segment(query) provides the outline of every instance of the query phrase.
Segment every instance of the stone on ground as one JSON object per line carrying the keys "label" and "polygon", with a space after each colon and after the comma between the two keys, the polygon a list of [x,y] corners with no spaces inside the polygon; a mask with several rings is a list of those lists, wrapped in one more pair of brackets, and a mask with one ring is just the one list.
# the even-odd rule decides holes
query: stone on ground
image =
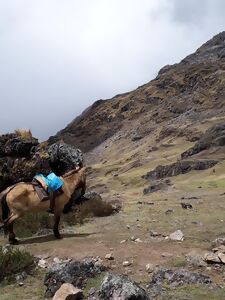
{"label": "stone on ground", "polygon": [[83,294],[82,290],[75,288],[72,284],[68,283],[65,283],[61,285],[61,286],[56,292],[53,298],[53,300],[77,300],[82,299],[83,295]]}

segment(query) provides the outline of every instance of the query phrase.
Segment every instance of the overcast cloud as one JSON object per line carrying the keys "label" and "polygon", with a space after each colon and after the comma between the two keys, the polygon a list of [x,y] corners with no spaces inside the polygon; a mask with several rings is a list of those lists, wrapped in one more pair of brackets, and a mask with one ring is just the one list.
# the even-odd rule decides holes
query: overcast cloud
{"label": "overcast cloud", "polygon": [[161,67],[177,62],[192,52],[214,35],[225,29],[225,0],[219,0],[0,0],[0,96],[1,106],[0,129],[1,133],[13,131],[17,128],[28,128],[32,130],[33,134],[42,140],[54,134],[68,124],[88,106],[97,100],[111,98],[116,94],[132,90],[154,78]]}

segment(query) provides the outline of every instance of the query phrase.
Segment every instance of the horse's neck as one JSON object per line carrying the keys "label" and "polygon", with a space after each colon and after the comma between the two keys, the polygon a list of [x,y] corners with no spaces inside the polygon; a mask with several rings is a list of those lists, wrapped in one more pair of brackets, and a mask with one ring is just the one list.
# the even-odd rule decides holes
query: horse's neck
{"label": "horse's neck", "polygon": [[75,189],[78,184],[81,177],[81,175],[77,173],[73,174],[71,174],[71,175],[64,178],[62,176],[62,179],[66,188],[70,194],[71,195],[72,195]]}

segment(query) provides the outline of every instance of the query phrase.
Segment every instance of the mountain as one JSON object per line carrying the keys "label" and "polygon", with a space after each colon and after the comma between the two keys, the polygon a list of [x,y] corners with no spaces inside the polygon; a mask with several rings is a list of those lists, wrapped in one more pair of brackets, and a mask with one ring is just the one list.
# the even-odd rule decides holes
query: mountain
{"label": "mountain", "polygon": [[78,117],[73,120],[68,126],[49,139],[50,143],[54,141],[62,139],[66,142],[80,148],[85,152],[90,151],[110,138],[114,140],[125,138],[132,140],[136,140],[141,139],[153,132],[160,127],[165,131],[170,126],[182,129],[186,135],[190,135],[190,139],[195,139],[195,130],[191,134],[187,129],[195,124],[199,124],[208,119],[223,117],[225,109],[225,32],[221,32],[203,45],[194,53],[188,56],[179,63],[172,65],[168,65],[161,69],[156,78],[133,91],[119,95],[107,100],[98,100]]}

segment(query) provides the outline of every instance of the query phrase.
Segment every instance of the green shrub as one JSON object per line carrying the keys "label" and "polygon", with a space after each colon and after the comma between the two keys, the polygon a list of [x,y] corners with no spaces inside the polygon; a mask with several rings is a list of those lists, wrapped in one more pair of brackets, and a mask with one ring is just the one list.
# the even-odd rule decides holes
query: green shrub
{"label": "green shrub", "polygon": [[34,260],[32,255],[24,250],[20,250],[19,248],[15,248],[11,246],[7,247],[4,247],[0,246],[0,280],[1,280],[5,277],[13,275],[30,267],[34,264]]}

